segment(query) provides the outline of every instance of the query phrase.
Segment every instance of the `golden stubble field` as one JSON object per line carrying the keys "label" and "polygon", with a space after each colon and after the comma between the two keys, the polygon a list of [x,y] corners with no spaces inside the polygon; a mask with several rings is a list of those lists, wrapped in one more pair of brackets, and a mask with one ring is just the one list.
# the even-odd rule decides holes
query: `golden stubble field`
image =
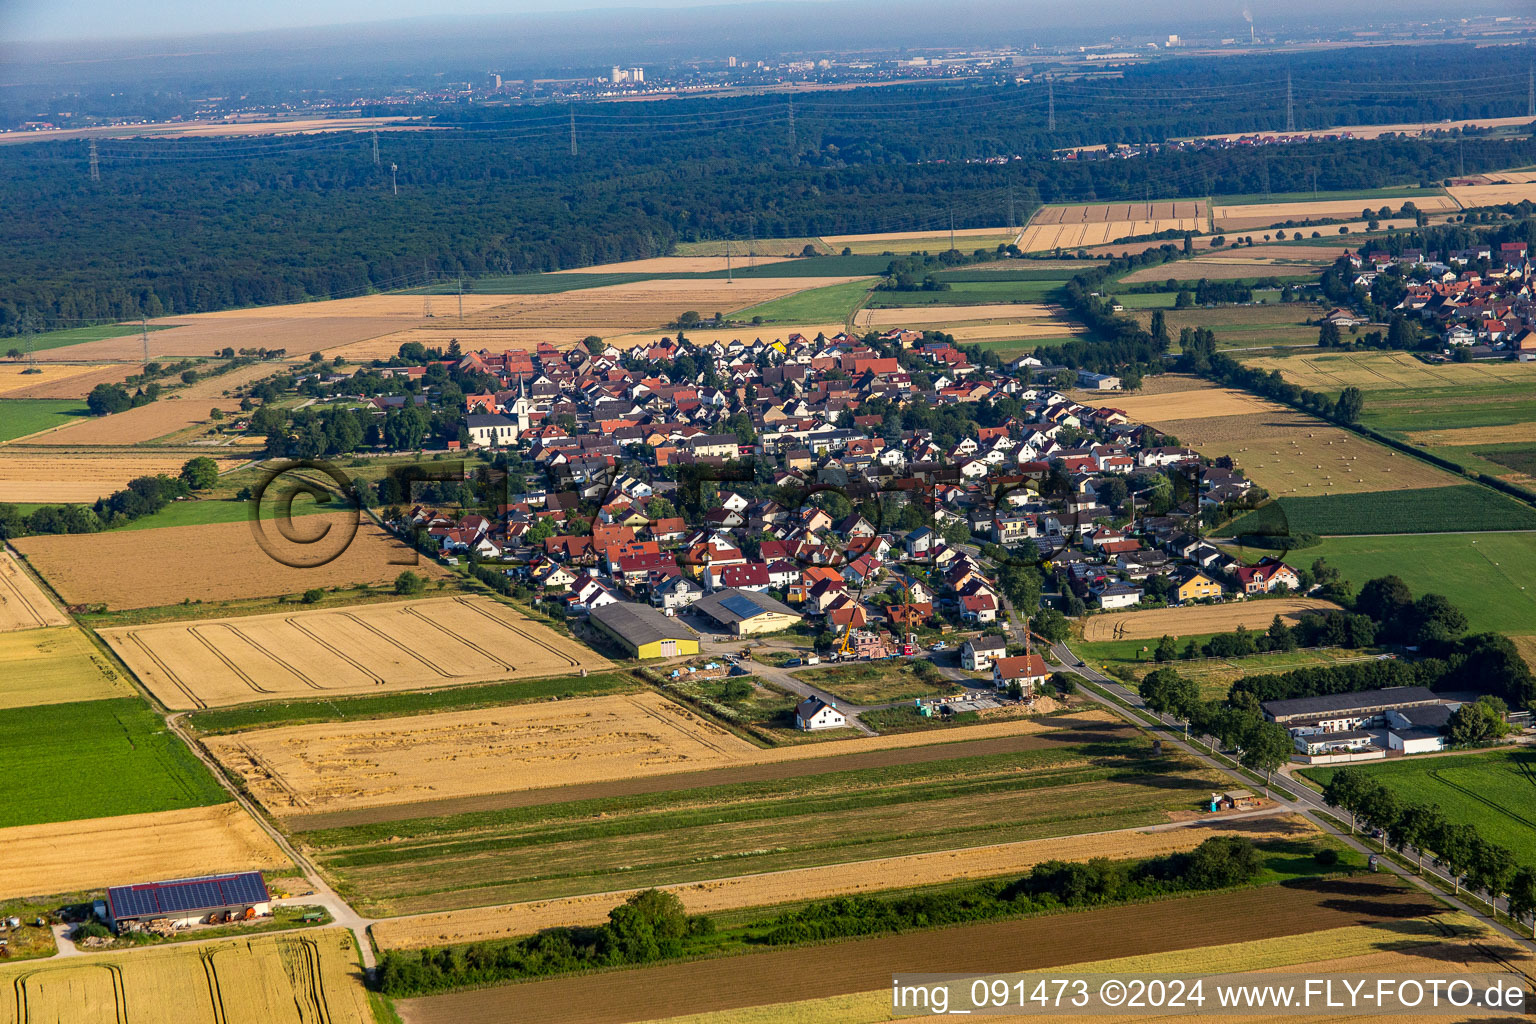
{"label": "golden stubble field", "polygon": [[[0,446],[0,501],[43,503],[90,503],[125,487],[129,481],[138,477],[164,474],[175,477],[190,455],[159,455],[140,449],[105,452],[50,451],[42,448],[20,448],[13,446]],[[227,458],[217,449],[210,449],[207,455],[219,462],[221,473],[246,460]]]}
{"label": "golden stubble field", "polygon": [[[142,369],[138,364],[122,363],[109,365],[83,364],[0,362],[0,399],[82,399],[98,384],[119,382]],[[28,369],[40,372],[24,373]]]}
{"label": "golden stubble field", "polygon": [[1451,486],[1459,479],[1430,465],[1397,453],[1311,416],[1250,395],[1193,378],[1170,376],[1160,380],[1156,395],[1115,397],[1111,404],[1210,457],[1229,455],[1247,476],[1275,497],[1354,493]]}
{"label": "golden stubble field", "polygon": [[1208,227],[1204,202],[1200,200],[1048,206],[1038,209],[1020,236],[1017,246],[1024,251],[1044,251],[1058,248],[1073,249],[1110,243],[1116,238],[1152,234],[1167,230],[1177,230],[1201,233]]}
{"label": "golden stubble field", "polygon": [[978,725],[937,736],[921,733],[843,739],[771,749],[759,749],[655,693],[587,698],[493,709],[413,716],[367,722],[304,725],[210,737],[204,742],[225,766],[243,777],[253,793],[278,815],[305,814],[547,788],[730,767],[1036,733],[1047,727],[1027,719]]}
{"label": "golden stubble field", "polygon": [[238,804],[227,804],[79,821],[22,826],[0,830],[0,848],[8,852],[0,861],[0,898],[47,895],[162,879],[231,871],[289,869],[292,865],[276,844]]}
{"label": "golden stubble field", "polygon": [[1307,598],[1277,598],[1263,600],[1234,602],[1223,604],[1165,608],[1091,616],[1084,622],[1084,640],[1091,642],[1127,639],[1156,639],[1166,634],[1176,637],[1231,632],[1240,625],[1248,629],[1268,628],[1276,615],[1292,625],[1303,616],[1338,609],[1332,602]]}
{"label": "golden stubble field", "polygon": [[[885,890],[1022,873],[1040,862],[1054,859],[1082,861],[1097,857],[1119,860],[1149,858],[1190,850],[1213,835],[1235,835],[1256,839],[1301,838],[1318,834],[1317,826],[1294,814],[1271,817],[1195,824],[1156,831],[1139,829],[1000,844],[704,881],[663,887],[679,896],[689,914],[712,914],[743,908],[874,893]],[[372,934],[383,948],[409,948],[500,939],[532,934],[548,928],[593,925],[606,921],[608,912],[639,890],[628,890],[389,919],[373,925]]]}
{"label": "golden stubble field", "polygon": [[284,698],[308,698],[433,687],[503,679],[526,679],[609,668],[611,663],[584,646],[486,596],[462,596],[345,608],[108,628],[98,632],[153,694],[172,709],[205,708]]}
{"label": "golden stubble field", "polygon": [[1243,255],[1219,256],[1203,256],[1136,270],[1121,279],[1128,283],[1163,281],[1172,278],[1185,281],[1205,280],[1236,280],[1267,277],[1288,278],[1319,276],[1323,268],[1317,265],[1291,262],[1281,259],[1250,256],[1245,249]]}
{"label": "golden stubble field", "polygon": [[1427,364],[1405,352],[1354,352],[1322,355],[1299,355],[1281,358],[1269,357],[1245,359],[1245,365],[1268,372],[1278,370],[1286,380],[1312,390],[1334,393],[1352,385],[1366,391],[1390,391],[1502,384],[1523,384],[1536,387],[1536,363],[1503,362],[1445,363]]}
{"label": "golden stubble field", "polygon": [[1298,201],[1214,206],[1213,211],[1217,231],[1245,231],[1309,219],[1356,219],[1366,210],[1377,212],[1386,205],[1395,214],[1406,202],[1412,202],[1420,211],[1432,214],[1457,210],[1457,203],[1445,195],[1428,194],[1409,198]]}
{"label": "golden stubble field", "polygon": [[1487,184],[1449,187],[1447,191],[1463,209],[1509,204],[1515,204],[1525,201],[1536,201],[1536,182],[1522,182],[1499,184]]}
{"label": "golden stubble field", "polygon": [[0,632],[66,625],[71,621],[55,606],[35,580],[26,574],[8,551],[0,550]]}
{"label": "golden stubble field", "polygon": [[[191,357],[211,357],[226,348],[284,350],[289,357],[302,358],[315,351],[327,350],[403,329],[412,322],[403,316],[318,314],[304,316],[274,313],[275,309],[291,310],[295,307],[259,307],[254,309],[173,317],[154,321],[155,325],[167,328],[150,332],[150,358],[158,360]],[[132,335],[80,343],[39,353],[38,359],[69,360],[142,360],[143,346],[140,337]],[[419,316],[421,304],[418,296],[415,307]],[[330,303],[314,303],[317,308]]]}
{"label": "golden stubble field", "polygon": [[[111,610],[146,608],[187,602],[214,602],[301,593],[308,589],[391,582],[405,567],[430,579],[444,578],[448,572],[431,560],[414,558],[414,552],[369,523],[360,527],[350,546],[337,559],[317,568],[294,568],[274,560],[258,545],[249,522],[228,523],[92,534],[35,536],[16,540],[12,544],[69,605],[104,604]],[[320,529],[331,516],[317,513],[294,521],[303,530]]]}
{"label": "golden stubble field", "polygon": [[374,1019],[362,980],[353,939],[346,930],[332,928],[287,935],[257,935],[207,944],[176,943],[145,949],[44,962],[0,965],[0,983],[7,995],[0,1002],[0,1024],[165,1024],[169,1022],[225,1024],[372,1024]]}

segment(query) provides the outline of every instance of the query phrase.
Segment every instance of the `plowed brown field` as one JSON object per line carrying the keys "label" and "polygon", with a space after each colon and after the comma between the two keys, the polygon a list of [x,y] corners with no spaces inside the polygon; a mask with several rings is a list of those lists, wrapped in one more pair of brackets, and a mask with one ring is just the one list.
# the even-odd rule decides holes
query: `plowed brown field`
{"label": "plowed brown field", "polygon": [[[728,910],[875,892],[958,880],[996,877],[1024,871],[1051,858],[1081,861],[1100,856],[1120,860],[1156,857],[1191,850],[1212,835],[1238,835],[1261,840],[1316,835],[1318,827],[1297,815],[1275,816],[1268,818],[1200,822],[1152,831],[1140,829],[1002,844],[728,878],[663,887],[679,896],[689,914],[712,914]],[[547,928],[601,924],[610,911],[640,890],[629,890],[384,920],[372,926],[375,939],[385,948],[415,948],[530,935]]]}
{"label": "plowed brown field", "polygon": [[1306,598],[1277,598],[1258,601],[1235,602],[1219,605],[1176,607],[1090,616],[1084,624],[1084,638],[1090,642],[1120,639],[1152,639],[1167,634],[1175,637],[1229,632],[1241,625],[1249,629],[1262,629],[1268,626],[1276,615],[1292,624],[1303,615],[1338,609],[1332,602]]}
{"label": "plowed brown field", "polygon": [[102,629],[100,633],[141,681],[170,709],[224,706],[285,697],[301,698],[560,675],[611,667],[610,663],[589,649],[485,596],[425,600],[359,607]]}
{"label": "plowed brown field", "polygon": [[[308,589],[391,581],[406,567],[433,579],[447,574],[435,561],[413,559],[413,552],[370,524],[360,527],[349,548],[337,559],[317,568],[293,568],[273,560],[256,542],[249,522],[238,522],[148,530],[75,535],[33,536],[12,543],[68,604],[104,604],[111,610],[145,608],[178,603],[184,600],[211,602],[300,593]],[[315,530],[330,515],[317,514],[294,521]]]}
{"label": "plowed brown field", "polygon": [[284,823],[296,832],[340,828],[404,819],[445,816],[549,804],[807,777],[827,773],[902,766],[963,757],[996,755],[1088,742],[1122,742],[1132,734],[1131,726],[1102,712],[1093,711],[1029,722],[1015,722],[992,726],[970,726],[961,731],[936,735],[917,733],[784,748],[792,757],[731,767],[602,781],[554,788],[528,789],[458,798],[445,798],[408,804],[287,816]]}
{"label": "plowed brown field", "polygon": [[80,821],[24,826],[0,830],[0,847],[7,855],[0,859],[0,898],[46,895],[208,873],[289,868],[292,864],[255,820],[235,803],[212,806]]}
{"label": "plowed brown field", "polygon": [[1089,951],[1104,959],[1288,935],[1302,935],[1335,928],[1434,916],[1447,912],[1437,902],[1393,879],[1373,877],[1308,882],[1073,913],[991,922],[930,932],[923,931],[702,961],[533,982],[506,987],[399,1001],[397,1010],[406,1024],[457,1024],[465,1020],[496,1024],[559,1020],[567,1024],[624,1024],[695,1013],[889,989],[893,973],[1024,972],[1081,962]]}

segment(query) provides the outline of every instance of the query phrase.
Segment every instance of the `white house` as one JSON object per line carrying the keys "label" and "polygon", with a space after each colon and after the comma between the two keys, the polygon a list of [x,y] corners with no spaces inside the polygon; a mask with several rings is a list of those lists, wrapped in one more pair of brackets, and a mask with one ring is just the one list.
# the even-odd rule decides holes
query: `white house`
{"label": "white house", "polygon": [[1128,607],[1138,604],[1142,596],[1143,591],[1137,587],[1122,583],[1112,583],[1099,590],[1098,597],[1101,608],[1108,610]]}
{"label": "white house", "polygon": [[795,713],[797,728],[807,731],[845,727],[847,723],[843,715],[833,706],[815,697],[810,697],[797,705]]}
{"label": "white house", "polygon": [[682,575],[669,577],[652,588],[650,598],[653,605],[668,611],[673,611],[690,606],[704,596],[704,588],[694,580]]}
{"label": "white house", "polygon": [[999,636],[984,636],[967,641],[961,648],[961,663],[963,668],[969,671],[986,671],[992,668],[993,662],[1004,655],[1006,651],[1006,638]]}

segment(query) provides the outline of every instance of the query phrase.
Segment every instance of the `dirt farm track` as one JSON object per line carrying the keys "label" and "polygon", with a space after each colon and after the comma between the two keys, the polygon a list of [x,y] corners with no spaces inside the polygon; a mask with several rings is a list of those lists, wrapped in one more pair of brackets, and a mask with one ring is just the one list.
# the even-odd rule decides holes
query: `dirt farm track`
{"label": "dirt farm track", "polygon": [[486,596],[433,599],[357,607],[112,628],[99,633],[162,703],[173,709],[205,708],[289,697],[313,697],[565,674],[610,667],[608,660]]}
{"label": "dirt farm track", "polygon": [[689,1014],[889,989],[893,972],[1028,971],[1080,962],[1087,956],[1098,960],[1435,915],[1445,911],[1430,897],[1384,877],[1312,881],[1059,915],[989,922],[931,933],[922,931],[816,946],[522,984],[511,987],[399,1001],[397,1009],[406,1024],[520,1024],[556,1020],[566,1024],[627,1024]]}

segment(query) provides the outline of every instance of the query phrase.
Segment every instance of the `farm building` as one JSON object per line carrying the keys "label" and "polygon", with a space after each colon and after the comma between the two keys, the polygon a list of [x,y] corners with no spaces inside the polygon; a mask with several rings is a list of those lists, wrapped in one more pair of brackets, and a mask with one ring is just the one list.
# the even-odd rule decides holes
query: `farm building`
{"label": "farm building", "polygon": [[1328,732],[1345,732],[1359,730],[1369,725],[1385,724],[1384,716],[1390,711],[1444,705],[1445,701],[1425,687],[1406,686],[1264,702],[1262,708],[1266,718],[1284,726],[1295,735]]}
{"label": "farm building", "polygon": [[733,633],[742,636],[774,632],[788,628],[801,621],[802,616],[797,611],[765,594],[731,588],[726,588],[715,592],[695,603],[694,608]]}
{"label": "farm building", "polygon": [[688,627],[648,606],[625,602],[602,605],[592,610],[589,621],[618,643],[633,657],[642,659],[697,654],[699,650],[698,638]]}
{"label": "farm building", "polygon": [[997,658],[993,663],[993,685],[1001,691],[1016,682],[1020,684],[1026,695],[1032,695],[1037,687],[1041,685],[1049,679],[1051,672],[1043,658],[1036,653],[1022,656]]}
{"label": "farm building", "polygon": [[795,716],[797,728],[807,731],[843,727],[847,724],[844,717],[834,706],[812,696],[796,706]]}
{"label": "farm building", "polygon": [[111,887],[107,890],[106,907],[108,925],[117,930],[145,924],[151,921],[165,921],[176,927],[187,927],[228,915],[234,920],[271,914],[270,895],[260,872],[243,872],[235,874],[192,877],[165,881]]}
{"label": "farm building", "polygon": [[1387,709],[1384,715],[1387,726],[1388,749],[1399,750],[1406,754],[1442,751],[1445,747],[1442,729],[1448,725],[1452,712],[1458,705],[1447,703],[1433,705]]}

